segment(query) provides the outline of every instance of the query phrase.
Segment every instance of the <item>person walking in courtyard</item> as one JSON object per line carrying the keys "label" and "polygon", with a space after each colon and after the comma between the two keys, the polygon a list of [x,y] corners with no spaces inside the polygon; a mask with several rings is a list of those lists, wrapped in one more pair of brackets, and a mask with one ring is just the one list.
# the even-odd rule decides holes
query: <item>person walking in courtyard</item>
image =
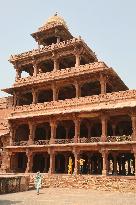
{"label": "person walking in courtyard", "polygon": [[35,186],[37,193],[38,196],[39,194],[39,190],[41,187],[42,180],[42,176],[41,176],[40,172],[37,172],[36,176],[35,177]]}
{"label": "person walking in courtyard", "polygon": [[83,172],[83,167],[85,160],[81,158],[79,160],[80,170],[80,174],[84,173]]}

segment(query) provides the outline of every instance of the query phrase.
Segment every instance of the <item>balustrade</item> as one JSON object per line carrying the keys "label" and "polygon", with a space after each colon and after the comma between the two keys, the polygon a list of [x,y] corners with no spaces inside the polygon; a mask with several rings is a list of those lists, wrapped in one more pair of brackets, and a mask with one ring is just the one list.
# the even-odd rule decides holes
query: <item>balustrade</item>
{"label": "balustrade", "polygon": [[28,141],[20,141],[16,142],[13,142],[13,146],[24,146],[28,145]]}
{"label": "balustrade", "polygon": [[65,144],[74,143],[74,138],[70,139],[54,139],[54,143],[57,144]]}
{"label": "balustrade", "polygon": [[128,136],[122,135],[124,136],[108,136],[107,138],[107,142],[117,142],[128,141],[132,141],[132,136]]}
{"label": "balustrade", "polygon": [[82,143],[91,143],[100,142],[100,137],[93,137],[85,138],[87,137],[83,137],[79,139],[79,142]]}
{"label": "balustrade", "polygon": [[48,145],[50,141],[51,140],[38,140],[33,142],[35,143],[33,144],[38,145]]}

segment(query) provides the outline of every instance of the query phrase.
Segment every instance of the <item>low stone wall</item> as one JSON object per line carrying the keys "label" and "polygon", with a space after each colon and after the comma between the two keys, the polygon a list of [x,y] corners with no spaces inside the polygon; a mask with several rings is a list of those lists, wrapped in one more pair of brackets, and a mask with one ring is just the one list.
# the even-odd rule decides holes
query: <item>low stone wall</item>
{"label": "low stone wall", "polygon": [[[102,176],[78,175],[77,176],[71,175],[53,175],[43,174],[42,185],[42,187],[50,187],[57,188],[55,187],[64,188],[78,188],[83,189],[81,188],[90,189],[101,190],[110,191],[129,192],[136,192],[136,177],[118,176]],[[34,175],[30,175],[30,186],[34,188]]]}
{"label": "low stone wall", "polygon": [[0,194],[13,193],[13,192],[26,191],[29,189],[29,181],[30,177],[28,176],[13,176],[7,175],[9,176],[4,175],[6,176],[3,175],[3,177],[1,174],[0,179]]}

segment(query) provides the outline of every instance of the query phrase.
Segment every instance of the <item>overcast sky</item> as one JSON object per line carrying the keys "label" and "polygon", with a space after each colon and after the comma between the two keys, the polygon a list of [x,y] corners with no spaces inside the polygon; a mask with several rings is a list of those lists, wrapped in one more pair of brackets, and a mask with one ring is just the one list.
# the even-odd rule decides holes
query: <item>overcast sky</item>
{"label": "overcast sky", "polygon": [[[38,27],[42,26],[45,21],[57,11],[66,21],[70,31],[75,36],[81,36],[93,50],[97,55],[98,59],[104,61],[109,67],[113,67],[115,70],[130,89],[136,89],[136,0],[64,0],[4,0],[0,0],[0,88],[11,87],[14,82],[15,76],[14,68],[12,66],[8,61],[11,54],[17,54],[38,47],[34,40],[30,35],[32,33],[36,31]],[[0,97],[7,95],[2,92],[0,92]]]}

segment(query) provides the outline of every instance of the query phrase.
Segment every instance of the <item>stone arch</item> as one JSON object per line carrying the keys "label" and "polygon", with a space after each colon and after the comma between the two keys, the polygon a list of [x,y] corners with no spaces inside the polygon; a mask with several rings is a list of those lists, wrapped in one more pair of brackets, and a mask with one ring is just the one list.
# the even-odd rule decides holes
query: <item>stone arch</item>
{"label": "stone arch", "polygon": [[42,123],[37,125],[35,129],[35,139],[33,140],[49,140],[51,135],[51,128],[49,123],[48,122],[46,123]]}
{"label": "stone arch", "polygon": [[62,100],[74,98],[76,97],[76,91],[75,86],[71,85],[66,85],[68,86],[65,86],[59,89],[58,94],[58,100]]}
{"label": "stone arch", "polygon": [[50,88],[49,90],[40,90],[38,93],[38,103],[50,102],[53,101],[53,92]]}
{"label": "stone arch", "polygon": [[81,87],[81,97],[90,96],[95,95],[99,95],[101,92],[100,82],[98,81],[94,81],[96,82],[85,82]]}
{"label": "stone arch", "polygon": [[28,141],[29,139],[29,134],[30,132],[28,124],[21,124],[21,126],[20,124],[16,130],[15,135],[15,140],[16,142],[23,141]]}

